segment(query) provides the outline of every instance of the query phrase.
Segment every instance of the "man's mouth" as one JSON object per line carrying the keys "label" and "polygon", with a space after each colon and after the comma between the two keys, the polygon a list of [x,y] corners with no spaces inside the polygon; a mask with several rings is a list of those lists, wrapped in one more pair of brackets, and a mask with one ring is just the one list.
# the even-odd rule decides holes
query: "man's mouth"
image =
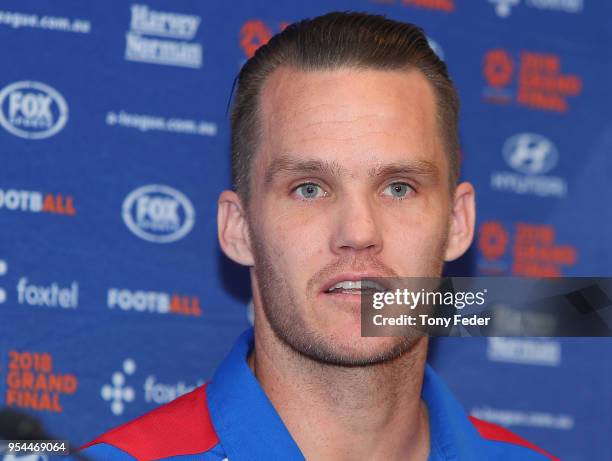
{"label": "man's mouth", "polygon": [[330,294],[350,294],[355,295],[370,294],[376,292],[386,291],[386,288],[381,284],[371,280],[342,280],[335,283],[323,292]]}

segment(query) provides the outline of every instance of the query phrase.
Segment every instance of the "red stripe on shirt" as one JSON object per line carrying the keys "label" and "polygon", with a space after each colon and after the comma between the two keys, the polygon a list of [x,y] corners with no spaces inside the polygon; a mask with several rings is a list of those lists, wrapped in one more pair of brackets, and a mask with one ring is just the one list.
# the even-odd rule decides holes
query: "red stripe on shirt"
{"label": "red stripe on shirt", "polygon": [[470,416],[469,418],[482,437],[494,441],[505,442],[526,447],[531,449],[547,457],[553,461],[561,461],[537,446],[523,438],[504,428],[495,424]]}
{"label": "red stripe on shirt", "polygon": [[92,445],[102,443],[111,445],[124,451],[139,461],[146,461],[173,456],[202,453],[214,447],[220,441],[211,422],[206,400],[205,384],[169,403],[155,409],[134,420],[107,432],[81,448],[84,449]]}

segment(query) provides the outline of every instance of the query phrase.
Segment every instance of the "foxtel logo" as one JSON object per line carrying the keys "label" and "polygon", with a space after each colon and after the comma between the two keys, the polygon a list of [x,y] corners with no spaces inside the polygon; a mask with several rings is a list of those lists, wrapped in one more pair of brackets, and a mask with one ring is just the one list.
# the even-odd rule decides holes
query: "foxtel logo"
{"label": "foxtel logo", "polygon": [[76,210],[74,206],[74,201],[72,196],[68,195],[48,193],[45,194],[38,191],[32,191],[12,189],[0,189],[0,210],[4,209],[12,211],[39,212],[67,215],[71,216],[76,215]]}

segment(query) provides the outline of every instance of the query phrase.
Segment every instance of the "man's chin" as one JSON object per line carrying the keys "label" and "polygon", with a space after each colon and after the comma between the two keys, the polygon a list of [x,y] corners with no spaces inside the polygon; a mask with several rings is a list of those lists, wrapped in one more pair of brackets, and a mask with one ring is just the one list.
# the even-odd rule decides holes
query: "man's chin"
{"label": "man's chin", "polygon": [[324,336],[316,335],[304,335],[300,338],[286,338],[285,342],[296,352],[322,364],[349,367],[359,367],[372,366],[390,362],[395,360],[412,350],[419,339],[398,337],[367,337],[332,334]]}

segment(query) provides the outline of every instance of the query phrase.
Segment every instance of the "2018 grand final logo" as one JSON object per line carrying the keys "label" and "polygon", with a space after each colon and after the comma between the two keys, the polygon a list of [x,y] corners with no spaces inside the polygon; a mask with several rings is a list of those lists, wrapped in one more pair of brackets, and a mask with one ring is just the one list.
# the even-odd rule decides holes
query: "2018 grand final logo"
{"label": "2018 grand final logo", "polygon": [[167,243],[176,241],[186,236],[192,230],[195,220],[195,212],[191,201],[181,192],[168,186],[155,184],[141,187],[133,191],[125,198],[122,208],[122,217],[129,230],[142,239],[156,243]]}
{"label": "2018 grand final logo", "polygon": [[42,139],[50,137],[58,133],[66,124],[68,117],[68,107],[64,98],[57,90],[41,82],[29,81],[20,81],[9,85],[0,91],[0,123],[6,130],[14,135],[27,139]]}

